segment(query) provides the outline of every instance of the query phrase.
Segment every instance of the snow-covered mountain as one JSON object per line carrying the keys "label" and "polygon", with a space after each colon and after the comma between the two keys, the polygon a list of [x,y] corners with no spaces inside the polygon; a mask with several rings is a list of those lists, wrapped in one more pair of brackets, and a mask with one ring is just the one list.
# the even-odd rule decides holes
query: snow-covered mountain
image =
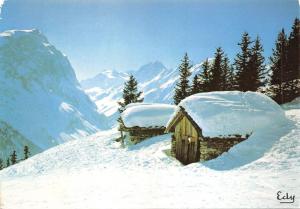
{"label": "snow-covered mountain", "polygon": [[[100,73],[93,78],[81,81],[81,84],[87,93],[96,104],[99,111],[109,117],[112,122],[118,117],[118,106],[117,102],[122,98],[122,91],[124,83],[132,73],[139,83],[139,90],[143,91],[144,102],[147,102],[172,104],[173,100],[174,88],[179,77],[179,73],[178,69],[170,69],[166,67],[160,62],[156,61],[140,67],[138,70],[124,73],[113,71],[105,71]],[[191,69],[192,74],[191,79],[192,81],[193,76],[201,71],[201,64],[196,64]]]}
{"label": "snow-covered mountain", "polygon": [[65,141],[81,137],[107,127],[107,121],[105,116],[98,113],[95,105],[84,92],[79,85],[72,67],[67,58],[51,44],[47,40],[38,30],[21,30],[19,31],[7,31],[0,34],[0,138],[0,158],[7,156],[15,148],[19,153],[23,150],[23,145],[29,145],[30,149],[33,154],[39,151],[53,146]]}
{"label": "snow-covered mountain", "polygon": [[122,85],[127,78],[128,78],[128,74],[126,73],[109,70],[107,70],[102,72],[101,72],[94,77],[90,79],[84,80],[81,82],[81,86],[86,89],[94,88],[95,87],[99,87],[103,89],[108,89]]}

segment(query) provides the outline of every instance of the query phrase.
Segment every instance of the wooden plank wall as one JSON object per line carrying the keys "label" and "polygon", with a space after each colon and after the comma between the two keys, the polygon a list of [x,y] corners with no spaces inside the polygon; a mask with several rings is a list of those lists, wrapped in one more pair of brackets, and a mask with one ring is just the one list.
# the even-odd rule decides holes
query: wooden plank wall
{"label": "wooden plank wall", "polygon": [[[199,144],[198,135],[198,134],[195,128],[191,122],[190,122],[186,116],[184,116],[181,120],[176,126],[175,130],[176,146],[176,158],[179,160],[184,164],[186,164],[198,161],[199,157],[199,152],[197,152],[197,147],[199,150],[198,142]],[[188,140],[190,137],[190,141]]]}
{"label": "wooden plank wall", "polygon": [[[175,157],[185,165],[191,163],[199,161],[204,161],[212,159],[217,157],[223,153],[228,151],[231,147],[238,143],[239,143],[247,138],[243,138],[240,136],[233,136],[225,138],[217,138],[219,137],[209,138],[207,137],[203,138],[202,135],[198,136],[198,133],[192,122],[184,115],[181,120],[177,124],[175,128],[175,134],[174,132],[175,140],[175,147],[174,151],[175,153]],[[189,143],[189,138],[191,139]]]}
{"label": "wooden plank wall", "polygon": [[135,128],[129,129],[128,130],[130,131],[128,131],[130,138],[131,141],[135,144],[140,142],[144,140],[145,139],[156,136],[164,134],[165,128],[157,128],[153,129],[149,128]]}

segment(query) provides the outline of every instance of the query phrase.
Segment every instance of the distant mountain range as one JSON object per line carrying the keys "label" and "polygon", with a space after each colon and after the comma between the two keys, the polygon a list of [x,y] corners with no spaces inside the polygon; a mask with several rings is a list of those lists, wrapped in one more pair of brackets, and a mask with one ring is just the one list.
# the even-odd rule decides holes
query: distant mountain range
{"label": "distant mountain range", "polygon": [[[99,74],[92,78],[81,81],[81,85],[85,91],[96,104],[99,111],[108,117],[113,124],[118,116],[118,106],[117,102],[122,98],[122,94],[123,86],[131,73],[137,80],[139,84],[139,90],[143,91],[144,102],[151,102],[171,104],[173,103],[174,88],[179,77],[179,73],[178,69],[172,69],[165,67],[161,62],[157,61],[156,62],[152,62],[142,66],[138,70],[125,73],[109,70],[101,72]],[[194,75],[201,72],[201,64],[196,64],[191,69],[192,74],[190,80],[194,77]]]}

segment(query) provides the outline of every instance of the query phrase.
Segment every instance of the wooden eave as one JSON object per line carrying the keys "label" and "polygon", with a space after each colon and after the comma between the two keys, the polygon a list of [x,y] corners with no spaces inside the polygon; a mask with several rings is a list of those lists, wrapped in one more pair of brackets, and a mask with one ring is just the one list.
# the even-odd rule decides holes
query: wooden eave
{"label": "wooden eave", "polygon": [[192,118],[185,110],[182,106],[178,106],[180,107],[180,111],[175,115],[169,124],[166,128],[165,132],[167,133],[172,132],[176,131],[175,130],[175,128],[177,124],[184,116],[188,118],[189,122],[190,121],[197,131],[199,136],[203,135],[202,134],[202,131],[200,127],[197,124]]}
{"label": "wooden eave", "polygon": [[154,126],[148,127],[140,127],[138,126],[130,127],[123,126],[119,128],[121,129],[119,130],[127,132],[127,131],[142,130],[146,130],[144,131],[149,130],[149,131],[152,130],[163,130],[161,129],[165,130],[165,127],[163,126],[158,126],[152,127]]}
{"label": "wooden eave", "polygon": [[182,111],[182,109],[184,108],[180,107],[181,109],[172,119],[171,121],[166,128],[165,132],[167,133],[176,131],[175,130],[175,127],[178,122],[184,117],[184,115]]}

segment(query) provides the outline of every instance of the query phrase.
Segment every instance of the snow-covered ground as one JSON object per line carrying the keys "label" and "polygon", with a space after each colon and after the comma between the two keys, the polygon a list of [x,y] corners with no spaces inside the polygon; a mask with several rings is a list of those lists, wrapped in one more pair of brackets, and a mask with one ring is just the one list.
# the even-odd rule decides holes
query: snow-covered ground
{"label": "snow-covered ground", "polygon": [[[196,163],[181,167],[180,163],[165,154],[165,150],[170,149],[170,135],[155,137],[128,148],[122,148],[113,139],[119,137],[116,130],[100,132],[83,140],[71,141],[55,147],[0,172],[1,185],[0,208],[7,209],[15,208],[20,209],[40,209],[44,208],[75,209],[109,208],[113,207],[126,208],[194,208],[239,207],[274,208],[299,207],[300,189],[299,173],[300,163],[300,105],[296,103],[284,106],[286,115],[290,121],[279,127],[270,125],[267,130],[251,135],[249,139],[239,144],[249,143],[253,149],[247,158],[247,150],[243,150],[244,146],[236,147],[218,158],[204,163]],[[281,204],[277,197],[278,191],[295,195],[295,202],[291,204]],[[265,143],[258,139],[263,138]],[[254,143],[259,141],[259,145]]]}

